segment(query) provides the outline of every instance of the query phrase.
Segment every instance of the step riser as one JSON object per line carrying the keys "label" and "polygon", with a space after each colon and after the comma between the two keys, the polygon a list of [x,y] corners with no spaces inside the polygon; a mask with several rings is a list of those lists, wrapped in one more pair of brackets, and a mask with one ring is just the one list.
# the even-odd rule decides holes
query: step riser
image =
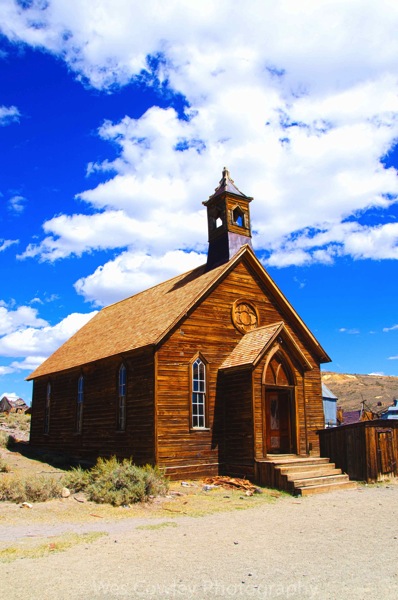
{"label": "step riser", "polygon": [[342,473],[341,469],[336,469],[333,468],[329,469],[324,469],[321,471],[308,471],[292,474],[288,473],[286,476],[288,481],[292,481],[320,477],[327,477],[332,476],[341,475]]}
{"label": "step riser", "polygon": [[299,488],[312,486],[317,485],[322,485],[340,483],[345,483],[350,481],[347,475],[335,475],[337,476],[314,478],[310,479],[296,480],[293,483],[295,489]]}
{"label": "step riser", "polygon": [[281,474],[285,474],[287,475],[297,473],[303,473],[309,471],[313,472],[326,470],[329,469],[334,469],[336,468],[334,463],[328,463],[330,464],[312,465],[299,465],[291,466],[277,467],[277,469]]}
{"label": "step riser", "polygon": [[295,490],[294,494],[305,496],[313,494],[326,493],[334,491],[343,490],[356,489],[357,485],[355,482],[349,481],[345,483],[334,484],[300,488]]}
{"label": "step riser", "polygon": [[320,458],[316,457],[314,458],[302,458],[290,459],[266,460],[263,462],[268,462],[272,464],[276,467],[293,466],[298,465],[296,466],[307,465],[314,465],[329,464],[329,458]]}

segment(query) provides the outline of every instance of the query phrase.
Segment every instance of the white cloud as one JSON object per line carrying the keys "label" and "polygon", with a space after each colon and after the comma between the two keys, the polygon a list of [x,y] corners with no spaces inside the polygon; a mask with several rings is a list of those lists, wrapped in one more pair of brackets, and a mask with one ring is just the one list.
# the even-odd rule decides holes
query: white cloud
{"label": "white cloud", "polygon": [[394,325],[390,327],[387,327],[383,328],[383,332],[387,332],[395,330],[398,330],[398,324]]}
{"label": "white cloud", "polygon": [[355,328],[348,328],[350,329],[344,328],[340,328],[339,331],[341,333],[345,333],[351,335],[356,335],[360,333],[360,330]]}
{"label": "white cloud", "polygon": [[21,306],[14,310],[9,310],[3,301],[0,306],[0,335],[3,335],[11,333],[16,330],[19,330],[30,326],[33,327],[43,327],[49,324],[45,321],[37,316],[38,311],[32,307],[26,306]]}
{"label": "white cloud", "polygon": [[[222,166],[227,165],[241,190],[255,197],[252,207],[255,248],[268,253],[263,261],[274,266],[332,263],[339,255],[358,259],[398,259],[398,227],[388,216],[388,208],[398,200],[397,171],[385,168],[381,160],[398,140],[398,37],[398,5],[387,0],[336,1],[252,0],[249,5],[228,0],[194,2],[171,0],[166,3],[150,0],[141,6],[126,0],[99,0],[93,4],[74,0],[34,1],[25,9],[10,0],[2,0],[0,28],[9,39],[42,48],[62,58],[75,73],[99,89],[122,85],[146,71],[145,83],[184,96],[188,104],[183,118],[170,108],[152,107],[138,119],[127,116],[119,122],[104,121],[98,134],[119,148],[117,160],[88,164],[88,173],[99,171],[107,175],[107,181],[77,196],[90,207],[90,214],[57,215],[44,224],[44,239],[28,246],[21,256],[51,261],[100,249],[124,249],[139,262],[143,253],[158,257],[179,249],[204,250],[206,239],[206,222],[201,204],[216,185]],[[91,300],[112,286],[105,278],[116,268],[113,261],[77,284],[77,289]],[[374,206],[385,219],[364,227],[360,216]],[[151,264],[141,266],[151,282]]]}
{"label": "white cloud", "polygon": [[4,251],[11,246],[19,243],[19,240],[8,240],[0,239],[0,252]]}
{"label": "white cloud", "polygon": [[86,314],[72,313],[57,324],[53,326],[48,325],[45,321],[39,320],[30,326],[14,330],[0,338],[0,354],[4,356],[15,357],[23,357],[27,361],[27,356],[31,362],[36,356],[39,363],[56,350],[60,345],[68,339],[91,318],[96,314],[96,311]]}
{"label": "white cloud", "polygon": [[26,198],[20,195],[14,195],[14,196],[10,198],[8,203],[10,211],[11,211],[17,214],[21,214],[24,211],[25,207]]}
{"label": "white cloud", "polygon": [[109,304],[148,288],[164,280],[192,269],[207,261],[205,256],[194,252],[173,251],[159,257],[125,251],[113,260],[98,268],[93,274],[77,281],[75,285],[76,290],[88,300],[100,306]]}
{"label": "white cloud", "polygon": [[396,356],[391,356],[387,358],[390,360],[398,360],[398,355]]}
{"label": "white cloud", "polygon": [[14,106],[7,107],[5,106],[0,106],[0,126],[4,126],[7,125],[12,122],[17,121],[19,120],[20,114],[18,109]]}
{"label": "white cloud", "polygon": [[0,365],[0,377],[24,370],[32,371],[38,366],[54,351],[90,319],[95,315],[97,311],[86,314],[73,313],[52,327],[47,321],[39,317],[37,309],[27,306],[20,306],[14,309],[9,307],[4,301],[0,301],[0,354],[4,357],[16,358],[21,356],[21,360],[13,360],[7,365]]}

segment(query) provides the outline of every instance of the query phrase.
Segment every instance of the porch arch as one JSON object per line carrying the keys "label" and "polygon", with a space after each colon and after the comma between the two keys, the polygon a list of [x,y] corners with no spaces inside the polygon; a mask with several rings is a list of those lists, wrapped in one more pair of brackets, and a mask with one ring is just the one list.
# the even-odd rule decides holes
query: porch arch
{"label": "porch arch", "polygon": [[289,358],[278,343],[270,351],[265,362],[262,375],[263,431],[264,454],[288,454],[297,452],[297,425],[296,392],[297,380],[294,368]]}

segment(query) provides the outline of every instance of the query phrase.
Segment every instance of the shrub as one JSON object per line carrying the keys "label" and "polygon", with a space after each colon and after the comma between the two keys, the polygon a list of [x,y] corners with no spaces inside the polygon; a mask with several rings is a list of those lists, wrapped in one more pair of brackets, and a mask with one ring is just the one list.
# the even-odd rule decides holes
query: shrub
{"label": "shrub", "polygon": [[61,482],[53,477],[39,476],[6,475],[0,478],[0,501],[7,501],[19,503],[22,502],[42,502],[54,498],[61,497],[62,487]]}
{"label": "shrub", "polygon": [[7,464],[0,455],[0,473],[6,473],[10,471],[10,467]]}
{"label": "shrub", "polygon": [[150,496],[165,494],[168,488],[167,480],[158,468],[149,466],[139,467],[133,464],[131,460],[118,461],[116,457],[108,459],[99,458],[95,466],[89,470],[85,471],[79,467],[70,471],[63,479],[63,485],[70,488],[74,491],[82,491],[87,495],[88,499],[98,503],[108,503],[114,506],[119,506],[148,500]]}
{"label": "shrub", "polygon": [[0,447],[7,447],[9,443],[9,438],[10,438],[9,434],[4,431],[1,431],[0,429]]}
{"label": "shrub", "polygon": [[85,470],[80,466],[72,469],[63,477],[63,482],[64,486],[69,488],[75,492],[79,492],[84,490],[90,482],[89,473],[87,470]]}
{"label": "shrub", "polygon": [[31,416],[23,413],[9,413],[6,422],[8,427],[14,429],[19,429],[22,431],[29,431],[30,429]]}

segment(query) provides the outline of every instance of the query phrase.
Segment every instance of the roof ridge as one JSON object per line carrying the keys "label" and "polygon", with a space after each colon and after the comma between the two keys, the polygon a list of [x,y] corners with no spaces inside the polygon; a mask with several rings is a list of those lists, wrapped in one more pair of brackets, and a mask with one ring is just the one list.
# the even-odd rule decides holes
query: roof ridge
{"label": "roof ridge", "polygon": [[101,312],[106,311],[111,308],[118,304],[122,303],[132,298],[134,298],[146,293],[154,290],[159,287],[163,286],[175,280],[181,279],[192,273],[196,270],[202,269],[206,266],[206,262],[197,267],[170,278],[164,281],[158,283],[150,287],[140,291],[132,294],[126,297],[108,305],[104,306],[101,310]]}

